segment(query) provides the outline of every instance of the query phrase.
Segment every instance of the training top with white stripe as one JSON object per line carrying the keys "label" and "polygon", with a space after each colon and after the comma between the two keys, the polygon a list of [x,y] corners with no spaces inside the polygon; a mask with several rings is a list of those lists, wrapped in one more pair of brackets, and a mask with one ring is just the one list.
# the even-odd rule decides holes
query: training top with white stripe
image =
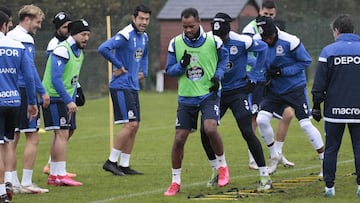
{"label": "training top with white stripe", "polygon": [[323,48],[320,54],[317,67],[316,74],[312,90],[314,104],[319,104],[324,101],[324,120],[329,122],[338,123],[360,123],[360,41],[360,36],[352,33],[343,33],[345,34],[340,34],[336,41]]}
{"label": "training top with white stripe", "polygon": [[[269,87],[272,92],[276,94],[285,94],[291,91],[302,87],[306,87],[306,80],[305,69],[309,67],[312,61],[311,57],[303,45],[298,37],[277,29],[278,37],[274,45],[269,47],[267,52],[267,56],[265,64],[267,70],[275,67],[281,69],[281,75],[277,77],[271,78],[271,84]],[[254,39],[261,38],[260,34],[255,34]]]}
{"label": "training top with white stripe", "polygon": [[[247,86],[248,79],[256,83],[260,77],[259,75],[263,75],[262,70],[264,65],[266,54],[267,48],[267,44],[261,40],[255,40],[251,37],[244,34],[240,34],[230,31],[229,34],[229,38],[224,42],[224,46],[226,47],[229,52],[229,62],[226,68],[226,72],[222,81],[222,91],[227,91]],[[256,53],[257,57],[254,64],[252,68],[247,74],[246,67],[248,60],[248,52],[252,52]]]}
{"label": "training top with white stripe", "polygon": [[109,88],[122,89],[129,89],[138,91],[140,88],[138,76],[138,72],[142,72],[146,78],[148,74],[148,35],[144,32],[140,32],[135,28],[133,24],[129,24],[110,39],[106,41],[99,46],[98,51],[103,57],[112,63],[114,69],[118,69],[123,67],[128,71],[118,76],[113,75],[110,84]]}
{"label": "training top with white stripe", "polygon": [[21,105],[21,100],[20,93],[18,87],[18,78],[21,73],[25,74],[24,75],[24,81],[26,84],[26,88],[28,95],[28,103],[32,105],[36,105],[35,89],[35,85],[34,80],[31,69],[28,64],[30,63],[25,56],[25,47],[19,42],[11,39],[5,36],[4,33],[0,32],[0,107],[17,107]]}
{"label": "training top with white stripe", "polygon": [[[18,24],[15,28],[7,33],[7,37],[8,37],[15,40],[20,42],[24,45],[27,52],[29,52],[25,55],[28,57],[29,63],[31,66],[31,68],[35,82],[36,90],[41,96],[45,94],[46,94],[45,88],[43,87],[34,61],[35,59],[35,49],[34,40],[32,36],[25,29],[19,25]],[[19,87],[26,87],[22,74],[20,74],[18,83]]]}

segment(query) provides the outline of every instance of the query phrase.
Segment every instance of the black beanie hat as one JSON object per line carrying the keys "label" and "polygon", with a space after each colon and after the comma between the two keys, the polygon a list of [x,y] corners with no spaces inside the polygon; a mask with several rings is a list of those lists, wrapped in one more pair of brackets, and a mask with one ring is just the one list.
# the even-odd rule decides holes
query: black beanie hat
{"label": "black beanie hat", "polygon": [[219,12],[219,13],[216,14],[213,19],[213,23],[214,21],[221,22],[232,22],[232,19],[228,14]]}
{"label": "black beanie hat", "polygon": [[277,30],[272,18],[270,17],[263,16],[259,16],[256,18],[256,22],[258,29],[258,30],[262,38],[272,36],[275,32],[276,34]]}
{"label": "black beanie hat", "polygon": [[211,23],[211,26],[213,33],[214,34],[218,36],[223,36],[229,33],[231,28],[230,27],[230,23],[232,20],[230,16],[228,14],[219,12],[214,17]]}
{"label": "black beanie hat", "polygon": [[71,21],[71,19],[70,14],[64,11],[62,11],[58,13],[54,16],[53,23],[54,24],[56,29],[58,29],[65,23],[69,21]]}
{"label": "black beanie hat", "polygon": [[75,35],[81,32],[86,31],[90,31],[90,28],[88,22],[83,19],[78,19],[80,20],[75,20],[70,23],[69,24],[68,28],[70,35]]}

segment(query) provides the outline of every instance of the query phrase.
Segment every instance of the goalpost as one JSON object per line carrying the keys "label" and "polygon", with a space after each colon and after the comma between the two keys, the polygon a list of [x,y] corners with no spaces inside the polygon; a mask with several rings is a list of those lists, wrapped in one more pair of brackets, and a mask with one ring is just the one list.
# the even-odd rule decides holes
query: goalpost
{"label": "goalpost", "polygon": [[[110,92],[109,93],[108,97],[109,103],[109,141],[110,153],[113,146],[113,134],[114,122],[113,107]],[[110,16],[106,16],[106,25],[107,35],[107,39],[110,39],[111,37],[111,31]],[[112,76],[112,65],[110,61],[108,61],[108,79],[109,83],[110,83]]]}

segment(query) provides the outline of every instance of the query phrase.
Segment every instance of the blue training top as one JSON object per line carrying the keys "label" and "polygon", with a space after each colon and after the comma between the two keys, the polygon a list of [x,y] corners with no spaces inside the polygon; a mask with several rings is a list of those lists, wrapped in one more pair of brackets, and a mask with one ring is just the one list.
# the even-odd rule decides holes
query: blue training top
{"label": "blue training top", "polygon": [[[106,41],[99,46],[98,51],[103,57],[112,63],[114,69],[118,69],[124,67],[128,72],[122,74],[118,76],[113,75],[110,84],[109,88],[122,89],[129,89],[138,91],[140,88],[138,76],[138,72],[142,72],[146,78],[148,74],[148,37],[146,33],[140,32],[137,31],[132,24],[130,24],[120,31],[114,36],[110,39]],[[114,49],[114,53],[112,52]]]}
{"label": "blue training top", "polygon": [[[229,63],[228,65],[222,81],[222,91],[233,90],[247,85],[247,80],[252,80],[250,81],[257,82],[259,76],[264,74],[260,72],[264,69],[263,68],[265,60],[267,48],[267,44],[261,40],[253,40],[250,36],[242,34],[238,34],[234,32],[230,31],[228,40],[223,44],[229,52]],[[246,68],[248,61],[248,52],[253,52],[257,55],[256,60],[253,61],[253,67],[247,74]]]}
{"label": "blue training top", "polygon": [[[38,93],[42,96],[42,95],[46,94],[45,88],[44,88],[42,84],[34,61],[35,59],[35,51],[34,40],[32,36],[22,27],[18,24],[14,29],[7,33],[7,37],[8,37],[15,40],[20,42],[25,46],[27,54],[26,55],[28,61],[31,66],[32,73],[35,81],[36,91]],[[26,85],[23,74],[20,74],[18,83],[19,87],[25,87]]]}
{"label": "blue training top", "polygon": [[[269,68],[274,67],[280,68],[282,74],[278,77],[272,78],[271,81],[270,90],[276,94],[285,94],[295,89],[306,86],[306,80],[305,69],[309,67],[312,61],[310,56],[301,42],[299,38],[295,36],[285,32],[278,29],[278,38],[273,46],[269,46],[266,59],[265,66],[268,70]],[[258,33],[254,38],[261,38]]]}
{"label": "blue training top", "polygon": [[20,93],[18,87],[18,81],[19,75],[23,74],[24,75],[23,79],[26,86],[28,104],[32,105],[36,105],[35,83],[29,61],[29,57],[26,56],[25,47],[20,42],[16,41],[4,36],[4,33],[0,32],[0,107],[16,107],[20,106],[21,102],[21,98]]}

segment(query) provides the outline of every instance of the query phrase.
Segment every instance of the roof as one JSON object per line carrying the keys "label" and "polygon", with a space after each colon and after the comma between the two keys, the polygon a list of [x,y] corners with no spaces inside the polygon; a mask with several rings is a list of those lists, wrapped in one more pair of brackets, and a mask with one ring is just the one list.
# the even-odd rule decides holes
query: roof
{"label": "roof", "polygon": [[180,19],[181,12],[185,9],[191,7],[196,8],[198,11],[201,19],[212,19],[216,13],[220,12],[224,12],[228,14],[232,18],[238,17],[240,13],[248,2],[251,1],[259,6],[260,0],[211,0],[212,1],[206,0],[187,0],[183,1],[179,0],[168,0],[158,15],[157,18],[161,20],[175,20]]}

